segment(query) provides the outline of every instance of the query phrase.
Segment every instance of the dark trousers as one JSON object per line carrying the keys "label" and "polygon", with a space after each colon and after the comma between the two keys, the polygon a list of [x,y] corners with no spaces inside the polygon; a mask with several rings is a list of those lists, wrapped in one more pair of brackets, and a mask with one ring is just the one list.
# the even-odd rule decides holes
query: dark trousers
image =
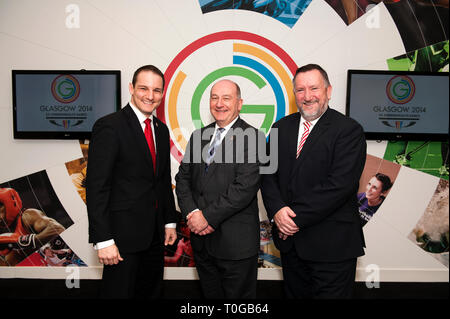
{"label": "dark trousers", "polygon": [[287,253],[281,253],[285,291],[287,298],[294,299],[348,299],[352,297],[354,283],[356,270],[356,258],[348,260],[336,262],[319,262],[309,261],[299,258],[294,247]]}
{"label": "dark trousers", "polygon": [[256,299],[257,271],[257,263],[258,257],[257,255],[241,260],[229,260],[219,259],[209,255],[205,249],[200,252],[194,252],[194,258],[202,289],[205,298],[210,299]]}
{"label": "dark trousers", "polygon": [[160,298],[162,294],[164,263],[164,246],[156,233],[150,247],[146,250],[134,253],[121,253],[119,248],[119,252],[124,260],[115,265],[104,265],[103,274],[100,290],[100,298],[122,298],[153,299]]}

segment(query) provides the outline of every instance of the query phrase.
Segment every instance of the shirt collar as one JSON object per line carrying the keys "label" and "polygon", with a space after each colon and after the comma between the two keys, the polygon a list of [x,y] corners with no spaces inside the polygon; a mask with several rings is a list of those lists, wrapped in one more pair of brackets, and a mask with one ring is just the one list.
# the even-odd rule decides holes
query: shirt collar
{"label": "shirt collar", "polygon": [[[322,116],[323,114],[318,118],[314,120],[308,122],[312,123],[311,124],[310,126],[310,130],[313,128],[311,127],[315,127],[314,126],[319,120]],[[307,121],[300,115],[300,122],[299,126],[301,127],[301,125],[305,122]]]}
{"label": "shirt collar", "polygon": [[[239,116],[237,116],[234,120],[224,127],[226,133],[227,131],[228,133],[228,131],[235,123],[239,118]],[[215,125],[215,130],[216,132],[219,127],[217,123]]]}
{"label": "shirt collar", "polygon": [[141,124],[148,118],[152,121],[153,121],[153,113],[148,117],[141,112],[137,107],[133,105],[131,101],[130,100],[129,104],[136,115],[138,119]]}

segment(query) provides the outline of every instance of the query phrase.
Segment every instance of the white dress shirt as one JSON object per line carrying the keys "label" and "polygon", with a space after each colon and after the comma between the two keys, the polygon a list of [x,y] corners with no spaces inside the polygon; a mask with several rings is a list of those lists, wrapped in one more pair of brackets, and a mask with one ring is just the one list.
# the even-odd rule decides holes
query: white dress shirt
{"label": "white dress shirt", "polygon": [[[302,135],[305,129],[304,125],[302,124],[307,121],[300,115],[300,120],[298,134],[297,146],[296,150],[297,149],[301,140]],[[317,123],[320,118],[320,117],[316,119],[308,122],[312,123],[311,124],[309,129],[311,134],[311,132],[315,124]],[[270,221],[273,223],[274,222],[274,218]]]}
{"label": "white dress shirt", "polygon": [[[299,126],[297,145],[297,149],[301,139],[301,138],[305,129],[304,125],[302,124],[307,121],[301,116]],[[311,132],[314,126],[318,121],[320,118],[320,117],[312,121],[308,121],[311,123],[309,130],[311,134]]]}
{"label": "white dress shirt", "polygon": [[[226,129],[221,133],[221,137],[220,142],[222,142],[224,138],[230,129],[238,119],[240,117],[236,117],[233,121],[228,124],[228,125],[222,128]],[[216,123],[215,125],[215,129],[213,137],[211,138],[210,145],[212,144],[219,128],[221,127]]]}

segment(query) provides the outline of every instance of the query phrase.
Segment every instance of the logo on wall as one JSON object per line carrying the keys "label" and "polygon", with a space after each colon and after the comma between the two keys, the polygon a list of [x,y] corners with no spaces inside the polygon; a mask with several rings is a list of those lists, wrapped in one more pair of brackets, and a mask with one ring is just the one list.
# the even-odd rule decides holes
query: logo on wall
{"label": "logo on wall", "polygon": [[164,101],[157,111],[158,115],[169,127],[172,133],[171,146],[173,156],[180,162],[190,135],[193,131],[211,123],[213,120],[209,113],[209,92],[212,85],[221,78],[228,78],[238,83],[242,90],[242,95],[244,102],[240,115],[252,124],[268,134],[270,128],[273,122],[296,111],[295,99],[293,93],[292,78],[297,68],[296,64],[288,54],[275,43],[261,36],[252,33],[240,31],[224,31],[207,35],[193,42],[183,49],[173,60],[166,70],[165,77],[167,85]]}
{"label": "logo on wall", "polygon": [[386,87],[386,92],[389,99],[393,102],[397,104],[403,104],[407,103],[414,97],[415,91],[415,86],[413,80],[407,76],[403,75],[399,75],[392,78],[388,83]]}
{"label": "logo on wall", "polygon": [[41,105],[40,108],[41,112],[45,112],[46,119],[53,125],[66,129],[83,124],[88,115],[76,112],[80,108],[75,105],[66,105],[68,104],[77,100],[80,94],[80,85],[78,80],[73,75],[63,74],[58,76],[51,82],[51,91],[54,98],[59,102],[65,104],[65,105]]}
{"label": "logo on wall", "polygon": [[412,79],[404,75],[398,75],[389,80],[386,86],[386,91],[387,97],[394,103],[398,105],[394,106],[389,106],[382,109],[388,113],[386,114],[381,114],[379,118],[385,126],[394,128],[398,130],[412,126],[416,124],[420,117],[420,115],[412,112],[417,111],[417,107],[412,111],[410,106],[402,106],[411,101],[415,94],[415,85]]}
{"label": "logo on wall", "polygon": [[80,85],[78,81],[74,76],[70,75],[58,75],[53,81],[51,85],[51,89],[53,97],[59,102],[67,104],[72,102],[76,100],[80,93]]}

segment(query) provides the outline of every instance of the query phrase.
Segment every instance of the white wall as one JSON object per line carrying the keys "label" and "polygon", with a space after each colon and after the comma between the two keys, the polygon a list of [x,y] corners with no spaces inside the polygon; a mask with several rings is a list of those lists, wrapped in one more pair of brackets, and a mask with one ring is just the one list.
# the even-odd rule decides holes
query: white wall
{"label": "white wall", "polygon": [[[97,0],[59,1],[53,0],[0,0],[0,45],[2,49],[0,63],[0,183],[45,169],[63,205],[75,223],[61,235],[90,268],[81,270],[82,277],[99,279],[100,271],[91,247],[87,242],[87,219],[85,206],[78,196],[65,169],[64,163],[82,157],[78,141],[13,140],[12,131],[12,102],[11,69],[117,69],[122,71],[122,105],[128,101],[128,84],[135,69],[143,64],[155,64],[164,71],[180,51],[198,38],[218,31],[237,30],[256,33],[276,43],[287,52],[298,65],[314,62],[321,64],[329,73],[334,88],[331,106],[344,113],[347,68],[387,69],[386,59],[406,53],[396,27],[383,4],[377,7],[380,23],[380,28],[369,28],[364,17],[347,27],[324,1],[314,0],[296,25],[291,29],[268,17],[239,10],[203,15],[196,0],[174,1],[157,0],[153,1]],[[448,268],[415,245],[407,236],[422,215],[437,186],[438,178],[407,168],[402,168],[390,196],[364,230],[367,242],[366,256],[359,258],[357,280],[364,281],[372,273],[367,266],[374,264],[380,268],[380,281],[448,281]],[[67,277],[64,269],[4,267],[0,270],[0,277]],[[213,69],[204,66],[210,63],[197,56],[186,67],[189,76],[203,77]],[[168,269],[166,278],[194,278],[196,273],[185,269]],[[369,142],[369,154],[382,158],[387,143]],[[270,270],[260,269],[260,279],[282,278],[279,269]],[[209,52],[220,60],[212,63],[220,64],[221,50],[227,47],[218,45]],[[76,11],[65,12],[69,4],[75,4],[79,10],[79,27],[68,28],[77,24]],[[180,92],[180,97],[189,102],[191,91]],[[189,105],[182,104],[179,110],[189,110]],[[416,185],[420,185],[421,193],[416,195]],[[177,172],[177,162],[173,160],[173,170]],[[252,101],[253,96],[247,93],[247,99]]]}

